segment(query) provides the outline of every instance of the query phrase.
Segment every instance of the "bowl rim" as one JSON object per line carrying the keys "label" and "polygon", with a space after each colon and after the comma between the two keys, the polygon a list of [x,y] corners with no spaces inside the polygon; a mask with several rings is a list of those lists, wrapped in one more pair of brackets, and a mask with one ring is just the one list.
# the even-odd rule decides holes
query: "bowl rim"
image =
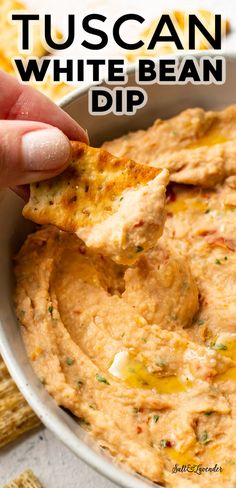
{"label": "bowl rim", "polygon": [[[0,326],[0,352],[13,379],[24,397],[33,410],[45,426],[73,452],[83,461],[101,475],[105,477],[117,485],[126,488],[146,488],[149,486],[154,486],[152,482],[141,477],[137,477],[132,471],[125,470],[122,466],[108,458],[107,459],[90,447],[73,432],[60,417],[51,412],[40,398],[30,383],[28,383],[27,377],[13,353],[7,337],[7,333]],[[64,109],[79,98],[86,94],[90,87],[95,85],[88,84],[88,85],[76,89],[62,98],[58,104],[63,109]],[[232,61],[236,62],[236,52],[227,51],[219,54],[227,59],[227,61]],[[199,58],[205,55],[213,56],[220,55],[209,51],[203,51],[194,54],[194,57]],[[183,54],[170,55],[171,58],[181,59],[189,53],[186,52]],[[128,75],[134,73],[134,62],[126,71]],[[103,79],[99,84],[103,85],[107,81]],[[155,483],[156,487],[161,486]]]}

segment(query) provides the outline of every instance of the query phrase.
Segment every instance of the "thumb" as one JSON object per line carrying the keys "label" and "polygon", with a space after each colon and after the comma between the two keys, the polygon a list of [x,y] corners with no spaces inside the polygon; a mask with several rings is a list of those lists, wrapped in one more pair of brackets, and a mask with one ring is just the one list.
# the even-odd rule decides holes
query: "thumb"
{"label": "thumb", "polygon": [[71,146],[67,137],[57,128],[44,123],[23,121],[16,121],[0,120],[0,187],[25,184],[49,178],[61,172],[66,167],[69,162],[71,153]]}

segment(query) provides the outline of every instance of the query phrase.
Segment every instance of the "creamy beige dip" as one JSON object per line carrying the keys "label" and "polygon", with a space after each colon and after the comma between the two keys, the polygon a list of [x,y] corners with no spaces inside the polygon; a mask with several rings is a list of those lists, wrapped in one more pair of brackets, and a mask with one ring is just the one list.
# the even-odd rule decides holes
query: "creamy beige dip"
{"label": "creamy beige dip", "polygon": [[[210,488],[214,485],[223,488],[234,488],[236,481],[235,457],[236,435],[236,253],[236,180],[234,175],[225,172],[218,184],[212,184],[218,178],[210,179],[210,189],[206,188],[211,155],[214,169],[214,154],[220,154],[224,161],[223,141],[216,138],[213,144],[199,142],[202,153],[209,163],[207,173],[195,171],[192,187],[174,183],[169,186],[166,205],[167,217],[164,233],[153,249],[140,254],[138,261],[131,267],[118,264],[101,254],[94,254],[74,235],[62,232],[53,227],[45,227],[28,237],[16,259],[16,309],[28,355],[40,380],[58,403],[75,414],[84,428],[121,463],[152,480],[172,488]],[[184,113],[178,116],[179,136],[184,141],[185,131],[190,131],[187,121],[190,117]],[[201,476],[192,469],[178,470],[183,465],[207,467]],[[199,111],[192,123],[192,143],[197,144],[198,137],[193,128],[198,126]],[[230,124],[236,127],[236,119],[228,109]],[[169,134],[170,120],[165,135],[167,148]],[[188,157],[196,158],[194,145]],[[228,144],[226,154],[228,169],[230,148]],[[200,181],[205,184],[196,183],[196,175],[201,173]]]}

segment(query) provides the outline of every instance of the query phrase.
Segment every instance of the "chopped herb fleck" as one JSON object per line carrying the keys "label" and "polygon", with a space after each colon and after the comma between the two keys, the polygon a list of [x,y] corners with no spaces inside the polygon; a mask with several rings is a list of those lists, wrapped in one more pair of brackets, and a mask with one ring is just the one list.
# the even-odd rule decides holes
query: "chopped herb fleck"
{"label": "chopped herb fleck", "polygon": [[81,424],[86,426],[89,427],[90,425],[90,423],[85,419],[81,417],[78,417],[78,422],[81,426]]}
{"label": "chopped herb fleck", "polygon": [[[227,464],[231,465],[232,466],[236,465],[235,464],[235,461],[231,459],[230,458],[227,462]],[[236,488],[236,481],[235,483],[235,487],[233,488]]]}
{"label": "chopped herb fleck", "polygon": [[174,321],[178,320],[177,319],[177,315],[178,314],[174,313],[170,315],[170,319]]}
{"label": "chopped herb fleck", "polygon": [[134,373],[135,375],[136,372],[134,368],[132,367],[128,367],[128,372],[130,373]]}
{"label": "chopped herb fleck", "polygon": [[157,423],[159,419],[159,415],[154,415],[153,418],[154,423]]}
{"label": "chopped herb fleck", "polygon": [[207,411],[209,412],[204,412],[205,415],[208,416],[212,415],[214,412],[212,411]]}
{"label": "chopped herb fleck", "polygon": [[224,256],[224,260],[228,260],[228,256]]}
{"label": "chopped herb fleck", "polygon": [[167,439],[161,439],[160,443],[160,447],[162,448],[171,447],[172,444],[170,443],[172,442]]}
{"label": "chopped herb fleck", "polygon": [[66,359],[66,363],[69,367],[70,366],[74,363],[74,359],[70,357],[67,357]]}
{"label": "chopped herb fleck", "polygon": [[120,197],[119,201],[121,201],[125,198],[123,197],[124,196]]}
{"label": "chopped herb fleck", "polygon": [[141,339],[142,342],[146,343],[147,341],[147,339],[143,337]]}
{"label": "chopped herb fleck", "polygon": [[51,315],[53,311],[53,307],[51,304],[48,308],[48,311]]}
{"label": "chopped herb fleck", "polygon": [[212,210],[209,208],[207,209],[206,210],[204,213],[207,214]]}
{"label": "chopped herb fleck", "polygon": [[196,324],[198,325],[202,325],[206,322],[202,319],[197,319]]}
{"label": "chopped herb fleck", "polygon": [[215,262],[215,264],[220,265],[221,264],[221,260],[220,259],[216,259]]}
{"label": "chopped herb fleck", "polygon": [[98,373],[96,375],[97,382],[98,381],[107,385],[111,385],[110,384],[106,378],[102,375]]}
{"label": "chopped herb fleck", "polygon": [[139,253],[144,251],[144,248],[142,246],[138,245],[135,250],[136,253]]}
{"label": "chopped herb fleck", "polygon": [[160,366],[162,368],[166,367],[168,363],[167,362],[166,360],[160,357],[161,358],[157,358],[155,362],[157,366]]}
{"label": "chopped herb fleck", "polygon": [[40,380],[41,384],[45,385],[46,383],[46,379],[45,378],[41,378]]}
{"label": "chopped herb fleck", "polygon": [[78,380],[77,383],[77,384],[80,388],[84,383],[82,380]]}
{"label": "chopped herb fleck", "polygon": [[89,408],[90,408],[94,410],[98,409],[97,408],[96,404],[94,403],[90,404],[89,403]]}
{"label": "chopped herb fleck", "polygon": [[226,345],[221,343],[215,343],[212,347],[216,350],[226,350],[228,349]]}
{"label": "chopped herb fleck", "polygon": [[207,443],[211,442],[211,440],[208,435],[207,431],[202,432],[199,436],[198,439],[201,444],[209,444]]}
{"label": "chopped herb fleck", "polygon": [[123,338],[125,336],[125,332],[124,332],[121,334],[121,338]]}
{"label": "chopped herb fleck", "polygon": [[137,407],[133,407],[133,412],[134,414],[138,414],[139,412],[139,408]]}

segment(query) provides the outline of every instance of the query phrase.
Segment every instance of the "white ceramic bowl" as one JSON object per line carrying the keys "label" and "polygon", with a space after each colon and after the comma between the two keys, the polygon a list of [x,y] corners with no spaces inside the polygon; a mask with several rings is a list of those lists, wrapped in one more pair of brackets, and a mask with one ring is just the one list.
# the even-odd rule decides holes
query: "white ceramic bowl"
{"label": "white ceramic bowl", "polygon": [[[128,488],[146,488],[152,484],[137,475],[122,469],[96,445],[84,430],[79,427],[72,417],[57,406],[54,401],[47,393],[35,375],[26,355],[15,316],[12,297],[14,285],[12,269],[12,257],[18,249],[33,226],[21,217],[22,201],[10,191],[0,191],[0,326],[0,349],[12,376],[26,399],[45,425],[59,437],[72,451],[96,470],[119,485]],[[92,146],[99,144],[105,139],[113,138],[125,133],[130,130],[148,127],[156,117],[167,118],[186,108],[198,106],[208,109],[219,109],[236,102],[235,84],[236,80],[236,58],[231,55],[227,55],[227,79],[224,85],[199,86],[190,84],[181,86],[161,85],[149,85],[145,87],[148,93],[148,103],[133,116],[115,116],[111,114],[101,117],[92,116],[88,114],[87,105],[87,90],[77,91],[63,100],[61,106],[75,119],[88,129]],[[129,86],[135,85],[133,71],[129,75]]]}

